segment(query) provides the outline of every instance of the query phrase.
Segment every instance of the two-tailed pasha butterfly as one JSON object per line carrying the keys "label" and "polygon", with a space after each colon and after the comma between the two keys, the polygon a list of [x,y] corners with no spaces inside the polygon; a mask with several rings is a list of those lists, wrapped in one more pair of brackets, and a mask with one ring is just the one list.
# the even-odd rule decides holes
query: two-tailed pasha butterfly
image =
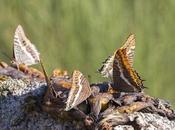
{"label": "two-tailed pasha butterfly", "polygon": [[[113,77],[113,64],[115,55],[118,49],[117,49],[112,56],[109,56],[103,63],[102,67],[99,69],[98,70],[101,74],[103,77],[107,77],[112,79]],[[126,49],[127,54],[126,52],[126,54],[130,63],[131,67],[133,64],[134,55],[135,47],[135,38],[134,34],[131,34],[128,38],[124,45],[119,49]]]}
{"label": "two-tailed pasha butterfly", "polygon": [[39,54],[40,55],[37,49],[36,48],[30,41],[26,36],[23,29],[21,25],[18,25],[18,27],[16,29],[14,37],[13,52],[13,57],[15,61],[14,61],[17,65],[21,64],[30,65],[38,64],[40,62],[40,58]]}
{"label": "two-tailed pasha butterfly", "polygon": [[65,110],[67,111],[75,107],[87,99],[91,94],[91,90],[90,85],[88,81],[85,77],[80,71],[76,70],[73,73],[72,82],[72,86],[70,91],[68,97],[66,104],[66,106]]}
{"label": "two-tailed pasha butterfly", "polygon": [[113,79],[114,87],[112,88],[116,88],[119,91],[134,92],[141,91],[144,87],[142,81],[144,80],[141,80],[139,75],[138,74],[133,68],[133,63],[135,47],[135,37],[132,33],[132,35],[130,35],[124,45],[120,48],[115,51],[113,55],[106,59],[104,63],[103,61],[103,65],[99,70],[103,77],[108,77],[112,79]]}
{"label": "two-tailed pasha butterfly", "polygon": [[26,36],[23,29],[21,25],[18,25],[18,27],[16,29],[14,37],[13,52],[13,56],[15,61],[14,61],[16,64],[18,68],[18,65],[22,64],[27,65],[27,66],[36,64],[40,63],[41,66],[45,77],[46,83],[47,81],[48,88],[52,90],[53,92],[52,87],[50,81],[50,79],[48,77],[42,62],[40,58],[40,54],[36,48]]}

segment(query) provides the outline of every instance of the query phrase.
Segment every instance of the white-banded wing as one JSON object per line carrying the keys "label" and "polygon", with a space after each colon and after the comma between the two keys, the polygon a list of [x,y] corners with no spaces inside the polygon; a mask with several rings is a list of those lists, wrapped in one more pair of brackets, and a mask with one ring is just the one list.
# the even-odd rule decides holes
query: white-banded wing
{"label": "white-banded wing", "polygon": [[[107,77],[112,79],[113,77],[113,64],[115,55],[118,50],[118,48],[111,57],[110,55],[102,64],[102,67],[99,69],[98,70],[101,74],[103,77]],[[127,39],[125,43],[120,49],[126,49],[126,55],[128,59],[130,64],[131,64],[132,67],[134,58],[135,46],[135,38],[134,34],[131,34]]]}
{"label": "white-banded wing", "polygon": [[143,81],[138,74],[131,66],[127,57],[126,53],[126,48],[124,49],[120,49],[116,52],[114,60],[113,69],[113,73],[114,89],[115,87],[118,91],[127,92],[140,92],[144,88],[143,83]]}
{"label": "white-banded wing", "polygon": [[101,75],[104,77],[111,78],[112,80],[113,74],[113,67],[114,55],[110,56],[101,64],[103,64],[101,68],[97,70],[101,73]]}
{"label": "white-banded wing", "polygon": [[16,29],[14,37],[13,52],[14,57],[16,64],[20,64],[31,65],[38,64],[40,61],[40,56],[38,55],[40,55],[37,49],[36,48],[30,41],[26,36],[23,29],[21,25],[18,25],[18,27]]}
{"label": "white-banded wing", "polygon": [[80,71],[76,70],[73,73],[72,82],[72,86],[70,91],[68,97],[66,104],[66,106],[65,110],[67,111],[75,107],[87,99],[91,94],[91,90],[90,85],[88,81],[85,77]]}
{"label": "white-banded wing", "polygon": [[132,68],[133,65],[135,53],[135,36],[136,35],[132,34],[127,38],[127,41],[125,43],[120,49],[126,49],[126,57],[127,57],[129,62]]}

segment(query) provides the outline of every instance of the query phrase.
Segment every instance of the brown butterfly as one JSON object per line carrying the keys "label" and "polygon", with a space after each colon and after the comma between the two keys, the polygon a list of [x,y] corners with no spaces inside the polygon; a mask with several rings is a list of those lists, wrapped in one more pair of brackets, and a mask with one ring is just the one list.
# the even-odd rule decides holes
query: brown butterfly
{"label": "brown butterfly", "polygon": [[[112,79],[113,77],[113,64],[115,55],[117,51],[118,50],[116,50],[113,55],[108,57],[103,63],[102,67],[99,69],[98,70],[101,74],[103,77],[107,77]],[[135,38],[134,34],[131,34],[128,38],[124,45],[119,49],[125,49],[125,47],[127,52],[126,54],[130,63],[131,67],[133,65],[135,46]]]}
{"label": "brown butterfly", "polygon": [[132,35],[130,35],[125,43],[122,47],[118,49],[114,52],[113,56],[109,57],[103,64],[103,65],[99,70],[103,77],[109,77],[113,80],[114,86],[112,87],[116,89],[119,91],[132,92],[136,92],[141,91],[144,87],[142,82],[143,82],[137,72],[132,68],[133,64],[134,55],[135,45],[135,37],[132,33]]}
{"label": "brown butterfly", "polygon": [[14,37],[13,51],[13,55],[14,61],[17,66],[20,64],[31,65],[38,64],[40,62],[40,58],[39,54],[40,55],[37,49],[36,48],[30,41],[26,36],[23,29],[21,25],[18,25],[18,27],[16,29]]}
{"label": "brown butterfly", "polygon": [[66,106],[65,110],[67,111],[75,107],[81,103],[88,98],[91,94],[91,90],[90,85],[88,81],[85,77],[80,71],[76,70],[73,73],[72,86],[70,91],[68,97],[66,104]]}
{"label": "brown butterfly", "polygon": [[95,117],[98,118],[98,116],[101,110],[105,110],[108,106],[108,102],[109,104],[110,100],[113,100],[113,98],[112,94],[108,93],[99,93],[97,94],[93,96],[93,95],[88,98],[89,103],[91,107],[91,113],[94,114]]}

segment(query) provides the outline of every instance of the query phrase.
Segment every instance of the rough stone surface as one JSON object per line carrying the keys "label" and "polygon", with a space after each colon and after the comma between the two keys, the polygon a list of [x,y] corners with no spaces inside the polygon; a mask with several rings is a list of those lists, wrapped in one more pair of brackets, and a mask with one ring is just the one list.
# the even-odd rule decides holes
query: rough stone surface
{"label": "rough stone surface", "polygon": [[146,113],[136,112],[134,113],[129,115],[129,117],[131,121],[135,120],[138,125],[143,127],[140,128],[142,129],[151,130],[155,129],[153,130],[170,130],[175,129],[175,121],[171,121],[166,118],[167,117],[162,117],[156,114]]}
{"label": "rough stone surface", "polygon": [[[72,124],[74,123],[72,122],[64,122],[56,121],[50,117],[47,113],[42,112],[40,105],[42,102],[42,98],[46,88],[45,83],[46,82],[40,82],[33,80],[32,81],[25,79],[14,79],[7,77],[6,77],[0,80],[0,129],[3,130],[73,130],[74,128]],[[136,123],[137,124],[142,126],[143,127],[139,129],[146,130],[150,130],[154,129],[157,130],[171,130],[175,129],[175,122],[169,120],[165,117],[160,116],[155,114],[136,112],[135,113],[127,115],[130,121],[135,121]],[[121,125],[123,124],[112,127],[116,130],[132,130],[135,128],[131,125]],[[86,129],[84,128],[79,128],[82,129]]]}
{"label": "rough stone surface", "polygon": [[36,105],[40,102],[35,102],[41,100],[46,88],[45,83],[36,81],[32,81],[32,82],[24,80],[20,80],[9,78],[4,81],[0,81],[0,129],[3,130],[10,130],[8,129],[15,130],[49,130],[47,129],[54,130],[63,130],[71,126],[66,123],[64,124],[54,120],[48,115],[40,110],[39,105],[38,106]]}

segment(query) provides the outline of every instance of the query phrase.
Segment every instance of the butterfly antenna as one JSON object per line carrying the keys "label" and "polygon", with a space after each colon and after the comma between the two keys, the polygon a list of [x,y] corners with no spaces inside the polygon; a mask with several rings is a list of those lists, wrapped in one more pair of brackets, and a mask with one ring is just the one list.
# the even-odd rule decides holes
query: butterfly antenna
{"label": "butterfly antenna", "polygon": [[49,78],[48,77],[47,72],[46,72],[43,64],[40,58],[40,64],[42,68],[45,78],[48,88],[50,91],[50,93],[51,91],[54,96],[56,92],[54,90],[51,83]]}
{"label": "butterfly antenna", "polygon": [[49,87],[51,84],[46,71],[43,64],[41,60],[40,59],[40,64],[45,77],[46,82]]}

